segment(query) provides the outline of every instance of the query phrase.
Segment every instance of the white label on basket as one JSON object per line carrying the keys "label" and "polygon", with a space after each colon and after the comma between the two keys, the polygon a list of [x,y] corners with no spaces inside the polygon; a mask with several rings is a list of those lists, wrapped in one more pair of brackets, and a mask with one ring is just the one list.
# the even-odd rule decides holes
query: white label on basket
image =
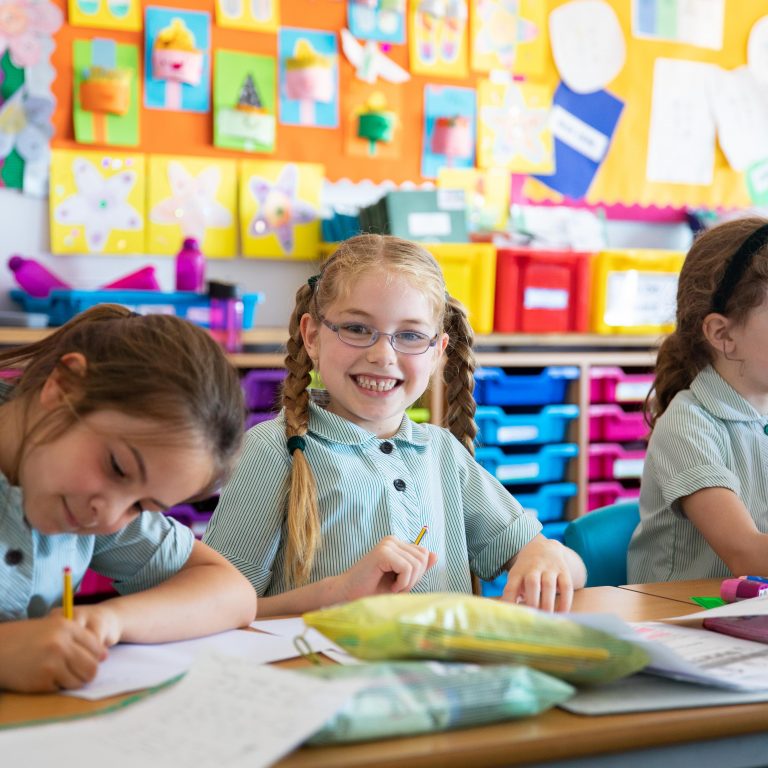
{"label": "white label on basket", "polygon": [[569,292],[561,289],[552,289],[537,287],[527,287],[524,292],[523,305],[525,309],[541,309],[560,310],[568,308]]}
{"label": "white label on basket", "polygon": [[497,440],[501,443],[518,442],[526,440],[531,440],[537,438],[540,430],[534,425],[520,425],[518,426],[512,426],[500,427],[497,431]]}
{"label": "white label on basket", "polygon": [[535,463],[528,464],[506,465],[497,468],[496,473],[497,479],[502,482],[516,479],[533,478],[537,477],[539,473],[539,464]]}
{"label": "white label on basket", "polygon": [[608,273],[606,291],[606,307],[604,315],[604,323],[609,326],[639,326],[646,325],[655,326],[673,323],[675,311],[675,300],[678,278],[676,273],[642,272],[636,270]]}
{"label": "white label on basket", "polygon": [[409,235],[415,237],[448,236],[451,231],[451,220],[449,214],[438,212],[418,212],[408,214],[408,227]]}
{"label": "white label on basket", "polygon": [[619,459],[614,462],[613,467],[613,474],[614,478],[638,478],[642,476],[644,457],[637,459]]}
{"label": "white label on basket", "polygon": [[137,305],[134,311],[142,315],[155,314],[176,315],[176,309],[173,304],[147,304],[145,305]]}
{"label": "white label on basket", "polygon": [[618,402],[644,401],[651,387],[651,381],[644,381],[642,382],[621,382],[617,383],[615,391],[615,400]]}

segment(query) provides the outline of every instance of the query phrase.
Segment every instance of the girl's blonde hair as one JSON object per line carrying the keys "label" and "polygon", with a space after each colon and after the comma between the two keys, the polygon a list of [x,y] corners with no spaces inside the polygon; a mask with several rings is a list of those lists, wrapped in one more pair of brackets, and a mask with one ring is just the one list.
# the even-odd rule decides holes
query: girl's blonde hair
{"label": "girl's blonde hair", "polygon": [[[741,325],[750,311],[765,301],[768,282],[768,235],[764,229],[762,235],[757,231],[768,225],[768,219],[749,217],[726,222],[706,231],[696,238],[683,263],[677,289],[676,329],[663,340],[657,355],[654,384],[645,404],[646,420],[652,428],[678,392],[689,387],[696,375],[714,360],[713,350],[704,335],[703,326],[705,317],[713,312],[719,312]],[[756,232],[758,237],[753,247],[747,242],[748,253],[740,249]],[[744,269],[728,269],[735,255]]]}
{"label": "girl's blonde hair", "polygon": [[[242,441],[245,411],[238,375],[218,345],[206,331],[174,316],[160,315],[139,316],[122,306],[106,304],[85,311],[42,340],[22,347],[0,351],[0,368],[14,368],[12,398],[26,400],[25,412],[50,375],[56,371],[69,398],[66,404],[46,417],[40,425],[45,440],[54,439],[65,431],[78,419],[97,411],[112,410],[157,423],[157,437],[171,442],[197,439],[209,452],[214,464],[214,476],[200,479],[206,485],[200,495],[210,495],[229,474]],[[75,371],[61,361],[68,353],[81,353],[86,362],[85,371]],[[15,475],[25,447],[33,437],[28,431],[16,460]]]}
{"label": "girl's blonde hair", "polygon": [[298,439],[307,433],[309,418],[309,383],[313,364],[304,345],[300,329],[301,318],[307,313],[318,323],[326,308],[340,296],[352,289],[357,279],[372,270],[383,270],[391,276],[403,278],[425,295],[432,306],[438,329],[450,335],[443,370],[447,408],[443,423],[473,455],[477,430],[474,419],[476,405],[473,397],[475,361],[472,349],[474,335],[464,307],[447,293],[441,268],[431,254],[419,245],[393,236],[366,234],[344,241],[322,267],[320,274],[297,290],[295,307],[290,319],[286,359],[287,376],[283,388],[283,405],[292,466],[288,499],[286,559],[294,585],[301,585],[308,580],[319,539],[320,526],[315,478]]}

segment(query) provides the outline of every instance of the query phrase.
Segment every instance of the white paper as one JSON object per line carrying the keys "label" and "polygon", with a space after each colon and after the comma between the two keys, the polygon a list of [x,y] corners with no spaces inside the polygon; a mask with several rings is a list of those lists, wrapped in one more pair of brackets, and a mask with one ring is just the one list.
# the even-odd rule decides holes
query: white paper
{"label": "white paper", "polygon": [[555,9],[549,15],[550,40],[555,64],[564,83],[576,93],[590,93],[606,87],[619,73],[624,65],[626,54],[624,36],[616,14],[608,3],[598,0],[574,0]]}
{"label": "white paper", "polygon": [[108,658],[101,664],[95,679],[78,690],[62,691],[64,695],[91,700],[95,700],[123,693],[157,686],[187,671],[201,653],[214,651],[241,658],[252,664],[263,664],[299,656],[299,652],[290,639],[256,632],[235,630],[197,639],[171,643],[147,645],[131,644],[120,644],[110,649]]}
{"label": "white paper", "polygon": [[742,171],[752,164],[768,157],[768,97],[765,90],[765,84],[758,82],[748,67],[740,67],[731,71],[714,68],[710,96],[716,122],[719,143],[729,163],[734,170]]}
{"label": "white paper", "polygon": [[708,185],[712,183],[715,148],[715,122],[709,99],[710,86],[714,65],[691,61],[659,58],[655,60],[646,175],[649,181]]}
{"label": "white paper", "polygon": [[22,765],[26,768],[49,768],[54,765],[88,768],[164,768],[175,765],[203,768],[258,768],[272,764],[315,732],[364,684],[358,681],[326,681],[271,667],[258,666],[239,658],[216,655],[198,659],[189,673],[177,684],[125,709],[94,718],[0,732],[0,750],[4,765]]}
{"label": "white paper", "polygon": [[346,653],[343,649],[316,630],[307,626],[301,617],[283,619],[257,620],[251,623],[251,627],[265,633],[285,638],[289,638],[292,642],[298,636],[302,636],[313,652],[324,652],[328,650],[333,650],[340,653]]}
{"label": "white paper", "polygon": [[567,617],[577,623],[603,631],[615,637],[640,645],[649,655],[650,663],[645,672],[677,680],[733,690],[748,691],[768,690],[768,645],[739,639],[702,629],[676,626],[659,622],[644,622],[628,624],[612,614],[584,614],[572,613]]}

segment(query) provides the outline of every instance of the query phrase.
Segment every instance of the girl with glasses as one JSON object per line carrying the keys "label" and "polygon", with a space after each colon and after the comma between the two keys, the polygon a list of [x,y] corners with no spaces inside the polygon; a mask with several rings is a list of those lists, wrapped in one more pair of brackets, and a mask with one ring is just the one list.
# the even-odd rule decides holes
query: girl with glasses
{"label": "girl with glasses", "polygon": [[642,476],[640,504],[641,521],[633,536],[628,555],[628,571],[630,582],[666,581],[768,573],[768,220],[751,217],[724,223],[698,236],[685,258],[677,287],[676,330],[665,339],[658,352],[654,385],[645,406],[652,430]]}
{"label": "girl with glasses", "polygon": [[[282,413],[275,420],[257,425],[248,434],[242,459],[225,490],[204,539],[246,574],[259,595],[259,616],[298,612],[382,592],[470,592],[472,573],[489,580],[509,570],[505,599],[547,609],[569,609],[574,588],[584,586],[584,565],[574,552],[540,535],[541,525],[474,459],[473,334],[462,305],[447,294],[440,266],[422,246],[391,236],[363,235],[344,241],[318,274],[299,289],[289,328]],[[440,363],[446,386],[447,428],[413,423],[404,412],[423,395]],[[311,401],[308,389],[313,368],[321,377],[326,389],[325,408]]]}

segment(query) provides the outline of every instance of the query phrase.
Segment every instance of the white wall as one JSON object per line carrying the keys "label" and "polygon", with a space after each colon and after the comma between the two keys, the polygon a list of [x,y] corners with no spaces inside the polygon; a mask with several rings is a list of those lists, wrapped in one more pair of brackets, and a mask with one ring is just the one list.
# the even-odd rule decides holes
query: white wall
{"label": "white wall", "polygon": [[[49,250],[48,200],[21,195],[17,191],[0,188],[0,309],[16,309],[8,294],[9,289],[17,286],[7,265],[8,256],[15,253],[35,258],[64,280],[80,289],[93,289],[148,264],[155,265],[160,286],[165,290],[174,290],[174,261],[172,257],[150,256],[112,256],[78,255],[50,256]],[[262,292],[266,300],[257,308],[256,325],[286,327],[297,287],[317,270],[317,262],[238,258],[233,260],[208,259],[207,264],[207,277],[239,283],[243,292]],[[607,226],[608,245],[612,247],[647,247],[686,250],[690,242],[690,232],[686,225],[654,225],[641,222],[622,222],[608,221]],[[340,184],[336,188],[344,187],[343,196],[355,199],[351,185]],[[364,197],[371,197],[371,191],[366,186]]]}

